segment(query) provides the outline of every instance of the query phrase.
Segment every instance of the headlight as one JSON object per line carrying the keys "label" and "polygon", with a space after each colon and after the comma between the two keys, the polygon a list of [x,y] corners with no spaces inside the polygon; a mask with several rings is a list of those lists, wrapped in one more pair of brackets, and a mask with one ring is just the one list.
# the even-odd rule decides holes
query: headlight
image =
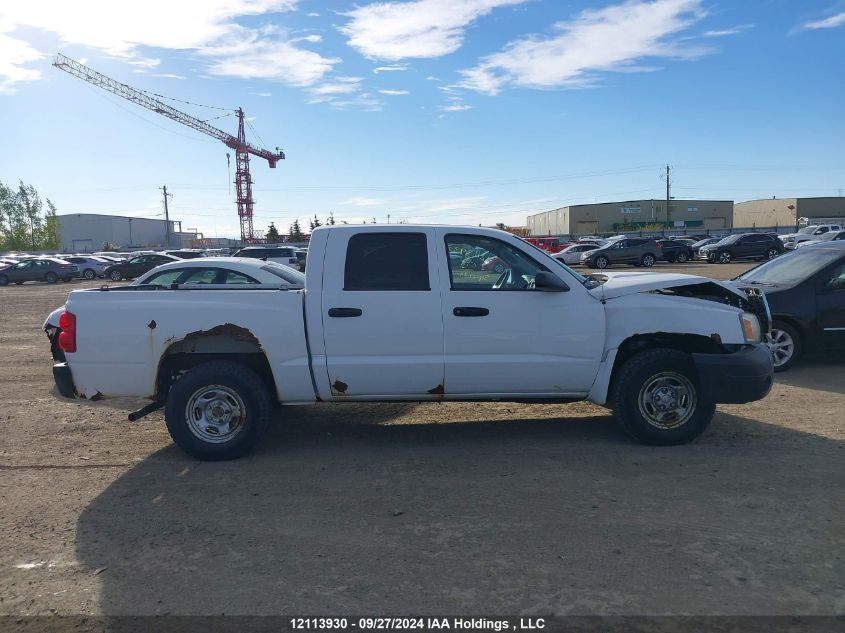
{"label": "headlight", "polygon": [[744,312],[740,318],[745,339],[749,343],[758,343],[762,341],[762,332],[758,317],[752,313]]}

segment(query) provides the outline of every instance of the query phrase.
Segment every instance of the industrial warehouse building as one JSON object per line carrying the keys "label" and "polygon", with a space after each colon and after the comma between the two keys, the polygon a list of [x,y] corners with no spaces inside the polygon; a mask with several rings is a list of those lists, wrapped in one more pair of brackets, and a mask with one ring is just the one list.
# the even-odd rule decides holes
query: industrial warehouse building
{"label": "industrial warehouse building", "polygon": [[808,198],[778,198],[754,200],[734,204],[734,223],[736,227],[748,228],[763,227],[767,228],[778,227],[795,227],[799,225],[802,218],[807,218],[810,224],[824,220],[837,221],[845,219],[845,197],[812,197]]}
{"label": "industrial warehouse building", "polygon": [[615,233],[638,230],[655,226],[693,231],[731,228],[734,223],[734,202],[726,200],[686,200],[672,199],[667,213],[665,200],[648,199],[642,200],[575,205],[527,216],[527,229],[530,236],[583,235]]}
{"label": "industrial warehouse building", "polygon": [[161,247],[180,248],[183,240],[192,240],[197,236],[193,233],[182,233],[175,230],[176,224],[182,225],[180,221],[170,221],[170,243],[166,244],[167,224],[164,220],[132,217],[82,213],[62,215],[58,217],[63,252],[96,252],[102,250],[104,243],[108,242],[120,249],[146,247]]}

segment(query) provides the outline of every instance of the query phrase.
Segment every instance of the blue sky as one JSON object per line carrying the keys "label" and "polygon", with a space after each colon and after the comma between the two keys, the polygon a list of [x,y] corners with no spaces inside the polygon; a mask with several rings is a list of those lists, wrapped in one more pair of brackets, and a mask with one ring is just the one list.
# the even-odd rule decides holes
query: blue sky
{"label": "blue sky", "polygon": [[[238,228],[224,145],[51,68],[52,55],[59,51],[134,87],[192,102],[228,108],[243,107],[266,146],[283,148],[288,157],[274,170],[253,159],[256,227],[264,230],[271,220],[284,231],[293,219],[333,213],[338,220],[441,222],[460,224],[524,224],[525,215],[567,204],[665,196],[660,166],[673,165],[674,196],[731,199],[839,194],[845,183],[845,0],[722,0],[405,0],[393,2],[294,0],[149,0],[139,4],[100,0],[8,0],[0,6],[0,106],[7,134],[0,158],[0,181],[29,181],[54,200],[61,213],[88,212],[154,217],[161,213],[160,184],[172,191],[171,216],[212,236],[236,236]],[[227,112],[172,102],[186,111],[234,133],[236,120]]]}

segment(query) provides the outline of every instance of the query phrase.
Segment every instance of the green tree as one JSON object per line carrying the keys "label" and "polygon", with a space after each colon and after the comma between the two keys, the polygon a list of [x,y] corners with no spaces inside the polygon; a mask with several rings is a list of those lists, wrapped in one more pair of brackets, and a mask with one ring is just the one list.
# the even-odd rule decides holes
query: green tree
{"label": "green tree", "polygon": [[265,237],[268,243],[273,244],[278,244],[281,240],[280,235],[273,222],[271,222]]}
{"label": "green tree", "polygon": [[336,222],[334,217],[333,212],[330,212],[327,219],[326,224],[331,226],[336,224]]}
{"label": "green tree", "polygon": [[299,242],[304,241],[304,235],[302,232],[298,219],[295,219],[293,223],[291,224],[289,232],[290,237],[290,241],[295,242]]}
{"label": "green tree", "polygon": [[60,233],[60,221],[57,215],[57,210],[55,206],[48,197],[46,200],[47,211],[45,213],[42,241],[42,248],[47,249],[60,249],[62,245]]}
{"label": "green tree", "polygon": [[315,214],[313,218],[314,219],[309,220],[310,229],[313,231],[315,229],[321,226],[322,226],[322,224],[318,218],[316,214]]}

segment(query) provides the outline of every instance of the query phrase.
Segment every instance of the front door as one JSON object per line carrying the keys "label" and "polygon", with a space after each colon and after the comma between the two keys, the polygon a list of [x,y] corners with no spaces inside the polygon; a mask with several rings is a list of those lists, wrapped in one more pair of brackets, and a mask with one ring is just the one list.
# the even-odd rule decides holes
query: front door
{"label": "front door", "polygon": [[[604,307],[573,277],[555,262],[541,263],[527,246],[524,251],[514,243],[484,235],[452,233],[447,229],[437,229],[442,266],[450,273],[444,281],[443,304],[445,362],[445,392],[447,396],[513,395],[566,397],[586,394],[594,381],[604,346]],[[492,270],[477,270],[456,266],[447,254],[469,252],[482,249],[491,253],[506,265],[502,273]],[[569,292],[550,292],[534,289],[534,281],[537,271],[550,271],[555,266],[570,287]]]}
{"label": "front door", "polygon": [[845,347],[845,263],[840,263],[822,273],[817,290],[817,305],[819,326],[821,330],[823,347]]}
{"label": "front door", "polygon": [[432,399],[441,397],[443,380],[443,325],[436,263],[429,256],[435,230],[417,228],[413,230],[383,229],[369,231],[335,228],[329,235],[323,273],[322,318],[328,377],[332,398],[339,400],[358,397]]}

